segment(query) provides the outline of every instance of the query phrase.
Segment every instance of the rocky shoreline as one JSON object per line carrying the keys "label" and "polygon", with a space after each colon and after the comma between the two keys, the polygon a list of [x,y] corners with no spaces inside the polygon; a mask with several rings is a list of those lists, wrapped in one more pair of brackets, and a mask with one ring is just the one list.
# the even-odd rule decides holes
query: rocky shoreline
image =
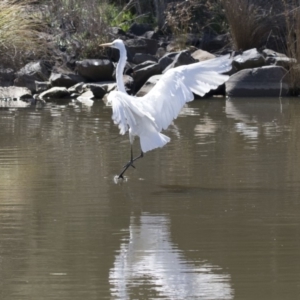
{"label": "rocky shoreline", "polygon": [[[201,43],[193,42],[199,47],[191,46],[182,51],[175,51],[174,42],[163,39],[155,32],[144,26],[136,24],[128,34],[117,28],[112,29],[113,34],[112,39],[120,38],[125,41],[128,54],[128,61],[125,69],[124,80],[128,93],[139,96],[146,94],[156,83],[165,71],[171,68],[213,58],[218,54],[231,53],[233,58],[231,76],[224,86],[212,91],[206,96],[220,95],[230,97],[281,97],[290,95],[290,87],[288,77],[288,72],[293,60],[285,55],[270,49],[259,50],[252,49],[239,53],[228,50],[226,38],[220,36],[213,38],[219,43],[217,50],[215,41],[211,41],[210,46],[202,47]],[[116,88],[114,77],[116,63],[118,59],[118,51],[110,48],[102,59],[88,59],[65,63],[63,67],[52,66],[43,61],[30,62],[17,72],[10,69],[0,68],[0,101],[6,99],[19,99],[33,105],[38,101],[47,102],[71,99],[90,99],[95,101],[104,99],[108,93]]]}

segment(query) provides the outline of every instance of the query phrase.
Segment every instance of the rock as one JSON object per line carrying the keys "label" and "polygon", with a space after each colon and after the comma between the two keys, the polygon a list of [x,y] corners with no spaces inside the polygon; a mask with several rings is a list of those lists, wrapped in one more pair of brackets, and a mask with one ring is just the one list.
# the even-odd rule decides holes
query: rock
{"label": "rock", "polygon": [[93,82],[104,81],[112,80],[113,79],[113,75],[114,67],[112,62],[108,59],[84,59],[86,60],[78,61],[76,63],[76,69],[79,75],[88,80]]}
{"label": "rock", "polygon": [[36,87],[36,89],[35,89],[37,93],[41,93],[51,88],[51,86],[50,82],[46,81],[48,82],[45,82],[35,81]]}
{"label": "rock", "polygon": [[14,85],[17,86],[26,87],[32,91],[33,92],[37,91],[36,90],[36,86],[35,81],[47,81],[49,77],[50,73],[48,68],[44,62],[43,61],[39,61],[37,62],[33,62],[29,63],[22,68],[21,70],[16,73],[16,78],[14,81]]}
{"label": "rock", "polygon": [[143,37],[147,39],[153,39],[158,40],[159,38],[159,34],[157,32],[150,30],[152,31],[148,31],[143,34]]}
{"label": "rock", "polygon": [[146,67],[151,66],[156,63],[152,62],[154,61],[145,61],[139,64],[134,67],[133,68],[133,72],[135,72]]}
{"label": "rock", "polygon": [[83,90],[87,91],[91,91],[93,93],[93,97],[100,99],[104,98],[103,97],[107,92],[101,83],[87,83],[83,85]]}
{"label": "rock", "polygon": [[166,53],[166,52],[165,48],[161,47],[160,46],[157,50],[156,55],[159,59],[163,57]]}
{"label": "rock", "polygon": [[204,33],[203,37],[200,43],[200,48],[206,51],[211,52],[216,52],[221,50],[219,49],[224,49],[228,48],[228,45],[230,45],[230,41],[229,34],[227,33],[218,35],[210,33]]}
{"label": "rock", "polygon": [[141,88],[135,95],[141,97],[147,94],[156,84],[160,79],[162,76],[160,73],[159,75],[155,75],[149,78]]}
{"label": "rock", "polygon": [[94,97],[93,93],[90,91],[86,91],[86,92],[79,96],[76,100],[81,103],[85,105],[86,106],[90,107],[93,106],[94,102],[94,100],[93,102]]}
{"label": "rock", "polygon": [[196,61],[191,55],[188,50],[187,52],[186,50],[178,53],[171,64],[165,69],[164,69],[163,73],[165,73],[168,69],[176,67],[183,65],[186,65],[191,64],[196,62]]}
{"label": "rock", "polygon": [[0,68],[0,86],[4,87],[13,86],[14,78],[15,78],[14,71],[12,69],[6,68]]}
{"label": "rock", "polygon": [[39,95],[40,99],[46,100],[46,101],[50,99],[59,99],[67,97],[71,96],[70,95],[69,91],[64,87],[52,87],[52,88],[44,92]]}
{"label": "rock", "polygon": [[200,62],[203,61],[210,59],[217,57],[216,56],[204,50],[199,49],[195,51],[190,55],[194,58],[194,59]]}
{"label": "rock", "polygon": [[156,40],[141,38],[137,38],[139,39],[131,39],[126,41],[125,43],[127,51],[128,59],[130,61],[132,61],[135,54],[138,53],[143,53],[147,54],[154,55],[156,54],[158,47],[158,41]]}
{"label": "rock", "polygon": [[68,88],[68,92],[71,94],[74,93],[79,94],[83,93],[83,86],[85,83],[83,82],[79,82],[81,83],[78,83],[73,86]]}
{"label": "rock", "polygon": [[136,64],[140,64],[144,62],[145,61],[159,62],[158,61],[158,59],[153,55],[141,53],[136,53],[133,58],[133,63]]}
{"label": "rock", "polygon": [[292,58],[287,57],[285,54],[279,53],[275,51],[268,49],[264,49],[262,52],[262,54],[265,58],[267,66],[268,65],[274,65],[281,66],[287,69],[288,69],[294,64],[298,61],[297,60]]}
{"label": "rock", "polygon": [[84,98],[93,99],[94,97],[94,95],[92,91],[90,90],[88,90],[86,91],[80,95],[80,98]]}
{"label": "rock", "polygon": [[231,76],[227,82],[225,83],[226,87],[226,93],[228,97],[272,97],[287,96],[289,92],[289,86],[287,82],[287,71],[283,67],[275,66],[263,66],[265,67],[250,69],[245,69],[238,72]]}
{"label": "rock", "polygon": [[159,64],[158,63],[156,64],[152,64],[140,69],[139,69],[135,71],[134,70],[133,77],[135,85],[135,91],[138,91],[150,77],[154,75],[161,74],[161,69]]}
{"label": "rock", "polygon": [[15,99],[19,98],[21,99],[32,98],[32,93],[29,89],[25,87],[20,87],[10,86],[8,87],[0,87],[0,99],[3,98],[8,98]]}
{"label": "rock", "polygon": [[124,35],[124,36],[126,35],[125,30],[124,32],[121,28],[117,27],[110,27],[109,30],[111,35],[114,36]]}
{"label": "rock", "polygon": [[233,62],[233,66],[238,70],[256,68],[261,67],[266,65],[266,62],[264,57],[261,52],[260,54],[256,48],[251,49],[243,52],[242,54],[235,56]]}
{"label": "rock", "polygon": [[52,73],[49,79],[51,86],[61,87],[65,87],[68,88],[78,83],[83,82],[85,81],[83,77],[79,75],[73,74],[66,74],[56,73]]}
{"label": "rock", "polygon": [[130,27],[128,31],[128,32],[137,36],[141,36],[145,34],[146,32],[154,30],[151,24],[141,23],[133,23]]}
{"label": "rock", "polygon": [[133,77],[128,75],[123,75],[123,79],[126,91],[128,92],[126,93],[132,94],[134,92],[135,84]]}
{"label": "rock", "polygon": [[175,58],[177,54],[176,52],[172,52],[174,53],[169,53],[164,55],[163,57],[159,59],[158,63],[160,66],[162,72],[170,65],[171,65]]}

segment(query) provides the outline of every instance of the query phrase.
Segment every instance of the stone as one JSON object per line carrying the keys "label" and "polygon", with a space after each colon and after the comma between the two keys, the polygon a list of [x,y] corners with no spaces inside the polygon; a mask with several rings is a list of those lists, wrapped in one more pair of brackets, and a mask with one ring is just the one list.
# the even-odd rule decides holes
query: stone
{"label": "stone", "polygon": [[32,98],[32,93],[29,89],[25,87],[20,87],[11,86],[7,87],[0,87],[0,99],[7,98],[15,99],[19,98],[21,99]]}
{"label": "stone", "polygon": [[133,23],[130,27],[128,31],[128,32],[137,36],[141,36],[145,34],[146,32],[154,30],[151,24],[143,23]]}
{"label": "stone", "polygon": [[203,61],[210,59],[217,57],[216,56],[204,50],[199,49],[195,51],[190,55],[194,58],[194,59],[200,62]]}
{"label": "stone", "polygon": [[156,84],[160,79],[162,76],[160,73],[159,75],[155,75],[149,78],[141,88],[135,95],[141,97],[147,94]]}
{"label": "stone", "polygon": [[190,52],[185,50],[178,53],[175,57],[173,61],[167,68],[163,70],[163,74],[164,73],[169,69],[180,66],[184,65],[188,65],[197,62],[191,55]]}
{"label": "stone", "polygon": [[256,48],[255,48],[248,50],[243,52],[243,53],[238,55],[234,57],[233,64],[234,67],[238,70],[256,68],[261,67],[266,65],[265,57],[261,54],[263,53],[258,52]]}
{"label": "stone", "polygon": [[250,69],[245,69],[233,74],[225,84],[226,88],[226,95],[229,97],[274,97],[287,96],[289,93],[289,88],[287,75],[287,71],[283,67],[275,66],[266,66],[258,68]]}
{"label": "stone", "polygon": [[36,91],[37,93],[41,93],[51,88],[51,86],[50,82],[46,81],[45,82],[35,81],[36,87]]}
{"label": "stone", "polygon": [[86,80],[94,82],[111,80],[113,79],[113,75],[114,67],[112,61],[108,59],[84,59],[86,60],[78,61],[76,63],[76,69],[79,75],[86,79]]}
{"label": "stone", "polygon": [[0,86],[4,87],[13,86],[13,83],[15,78],[14,71],[12,69],[8,68],[0,68]]}
{"label": "stone", "polygon": [[83,82],[79,82],[81,83],[78,83],[74,85],[73,86],[68,88],[68,92],[72,94],[73,93],[77,93],[79,94],[83,92],[83,87],[85,83]]}
{"label": "stone", "polygon": [[151,66],[156,63],[152,61],[145,61],[139,64],[134,67],[133,68],[133,72],[135,72],[146,67]]}
{"label": "stone", "polygon": [[48,81],[49,76],[50,74],[48,66],[42,61],[36,61],[38,62],[33,62],[29,63],[26,65],[16,73],[16,79],[14,80],[14,84],[15,86],[26,87],[33,92],[37,91],[36,90],[36,86],[35,81]]}
{"label": "stone", "polygon": [[218,35],[210,33],[204,33],[201,41],[199,44],[201,45],[199,45],[201,49],[210,52],[216,52],[221,50],[219,49],[228,49],[228,45],[230,45],[230,38],[228,33],[224,34],[220,34]]}
{"label": "stone", "polygon": [[262,54],[265,58],[267,66],[268,65],[274,65],[281,66],[287,69],[289,69],[293,64],[297,63],[297,60],[292,58],[287,57],[285,54],[281,53],[279,53],[270,49],[264,49],[262,52]]}
{"label": "stone", "polygon": [[91,91],[93,93],[93,97],[97,98],[98,99],[102,99],[105,94],[106,94],[106,90],[101,83],[87,83],[83,85],[83,90],[87,91]]}
{"label": "stone", "polygon": [[125,41],[125,43],[127,51],[128,61],[131,62],[136,53],[143,53],[153,55],[155,55],[157,51],[158,47],[158,42],[157,40],[141,38],[137,38],[139,39],[132,39]]}
{"label": "stone", "polygon": [[168,53],[164,55],[164,56],[159,59],[158,63],[160,66],[162,72],[170,65],[171,65],[175,58],[178,53],[174,52],[172,53]]}
{"label": "stone", "polygon": [[145,61],[159,62],[158,61],[158,59],[153,55],[142,53],[136,53],[133,58],[132,62],[135,64],[140,64],[144,62]]}
{"label": "stone", "polygon": [[85,81],[83,77],[79,75],[68,73],[70,74],[52,73],[49,79],[51,86],[64,87],[68,88],[78,83],[83,82]]}
{"label": "stone", "polygon": [[46,101],[52,99],[59,99],[69,97],[70,95],[69,91],[64,87],[52,87],[52,88],[44,92],[39,95],[40,99],[42,99]]}
{"label": "stone", "polygon": [[135,83],[134,92],[138,91],[151,76],[161,74],[161,69],[159,64],[158,63],[156,64],[152,64],[138,70],[134,71],[133,75],[134,83]]}

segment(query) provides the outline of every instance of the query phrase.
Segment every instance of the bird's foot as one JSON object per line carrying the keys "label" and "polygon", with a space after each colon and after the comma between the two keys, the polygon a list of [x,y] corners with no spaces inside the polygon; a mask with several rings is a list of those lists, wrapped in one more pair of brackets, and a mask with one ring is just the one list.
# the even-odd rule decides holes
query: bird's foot
{"label": "bird's foot", "polygon": [[134,158],[133,159],[132,150],[131,153],[131,158],[129,162],[123,166],[123,169],[121,173],[119,174],[118,179],[124,179],[124,177],[123,176],[126,171],[130,166],[134,168],[134,169],[136,168],[133,164],[135,161],[143,157],[144,156],[143,152],[138,156]]}
{"label": "bird's foot", "polygon": [[123,175],[124,175],[125,172],[130,166],[134,168],[136,167],[133,165],[134,161],[132,158],[127,164],[123,166],[123,169],[121,173],[119,174],[118,179],[124,179]]}

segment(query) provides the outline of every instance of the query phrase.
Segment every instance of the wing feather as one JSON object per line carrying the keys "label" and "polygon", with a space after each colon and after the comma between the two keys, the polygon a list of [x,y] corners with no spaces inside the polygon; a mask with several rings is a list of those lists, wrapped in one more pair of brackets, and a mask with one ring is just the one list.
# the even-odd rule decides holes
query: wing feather
{"label": "wing feather", "polygon": [[185,104],[186,103],[194,99],[193,93],[203,96],[212,89],[216,89],[220,85],[224,83],[230,77],[226,75],[219,74],[228,71],[232,68],[232,59],[227,55],[225,56],[201,62],[175,68],[167,71],[151,91],[141,98],[137,98],[145,111],[149,112],[154,119],[160,131],[167,128],[178,115]]}
{"label": "wing feather", "polygon": [[142,105],[139,102],[132,99],[133,97],[126,94],[122,92],[116,91],[111,91],[108,96],[108,100],[107,104],[112,106],[113,113],[112,118],[116,125],[117,123],[120,130],[120,134],[124,135],[128,130],[130,128],[136,128],[138,118],[143,118],[145,117],[152,121],[155,124],[153,117],[148,112],[144,110]]}

